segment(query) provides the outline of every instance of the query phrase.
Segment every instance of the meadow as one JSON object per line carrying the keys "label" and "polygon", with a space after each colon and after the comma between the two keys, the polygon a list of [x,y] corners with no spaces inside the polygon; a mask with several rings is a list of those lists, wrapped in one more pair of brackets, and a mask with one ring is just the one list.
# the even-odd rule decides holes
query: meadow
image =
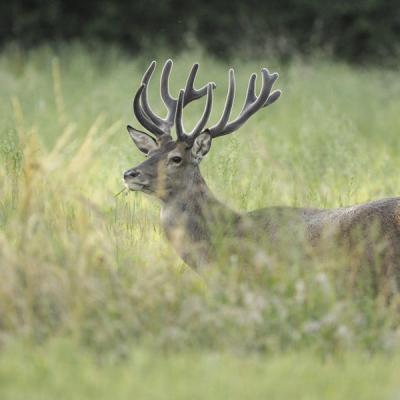
{"label": "meadow", "polygon": [[[229,257],[202,276],[192,271],[180,260],[164,238],[159,226],[159,203],[143,194],[123,193],[122,172],[142,161],[142,156],[132,144],[125,129],[127,123],[137,126],[132,113],[132,99],[145,68],[153,58],[160,61],[157,73],[167,56],[163,51],[131,59],[112,48],[92,50],[76,45],[54,51],[45,47],[29,52],[12,46],[0,54],[0,399],[132,398],[149,399],[223,398],[376,399],[394,399],[400,397],[399,358],[400,331],[399,298],[387,305],[380,296],[354,294],[340,263],[275,265],[254,277],[250,269],[247,278],[238,272],[237,260]],[[213,121],[219,117],[226,93],[228,66],[235,67],[238,83],[235,111],[240,111],[249,75],[265,66],[281,75],[275,87],[284,90],[279,102],[255,115],[238,133],[214,140],[211,152],[202,163],[202,172],[216,196],[238,211],[276,205],[320,207],[337,207],[400,194],[400,89],[399,70],[352,66],[321,58],[296,59],[285,65],[267,55],[258,61],[233,60],[229,63],[218,62],[199,50],[176,56],[171,79],[171,93],[178,93],[193,62],[200,62],[197,87],[211,80],[217,82]],[[195,124],[203,104],[194,104],[185,111],[185,125]],[[151,101],[161,113],[157,77],[151,84]]]}

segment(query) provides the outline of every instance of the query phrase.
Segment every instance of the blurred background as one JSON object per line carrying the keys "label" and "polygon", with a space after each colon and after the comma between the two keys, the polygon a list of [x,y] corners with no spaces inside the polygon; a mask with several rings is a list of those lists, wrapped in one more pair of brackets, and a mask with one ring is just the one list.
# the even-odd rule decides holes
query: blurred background
{"label": "blurred background", "polygon": [[[140,193],[123,193],[122,172],[143,161],[143,155],[132,145],[125,128],[128,123],[140,128],[132,113],[132,99],[145,70],[153,58],[159,62],[149,87],[150,105],[160,116],[166,113],[159,95],[158,80],[163,62],[172,57],[171,94],[177,96],[194,61],[200,64],[195,87],[214,80],[217,84],[210,124],[218,121],[225,103],[228,68],[235,67],[237,90],[232,119],[240,112],[250,75],[265,66],[281,75],[274,88],[284,91],[280,101],[257,113],[237,133],[215,140],[200,170],[215,196],[234,209],[247,211],[270,206],[334,208],[400,195],[400,0],[97,0],[2,0],[0,10],[0,400],[150,399],[159,400],[215,399],[388,400],[400,399],[400,295],[388,301],[373,285],[378,272],[341,263],[339,258],[320,263],[300,258],[286,264],[264,256],[248,269],[228,253],[205,274],[197,274],[179,259],[160,228],[160,207],[156,200]],[[204,105],[201,100],[184,109],[185,127],[195,127]]]}
{"label": "blurred background", "polygon": [[151,50],[157,45],[178,51],[198,44],[215,56],[225,58],[234,56],[255,57],[271,51],[276,56],[289,58],[295,54],[305,54],[318,51],[352,62],[370,61],[379,63],[393,58],[399,51],[400,27],[400,8],[397,0],[355,0],[351,1],[309,0],[206,0],[202,1],[190,0],[101,0],[73,1],[51,0],[16,0],[2,2],[0,6],[0,42],[3,46],[13,41],[29,47],[44,43],[68,42],[78,39],[94,45],[101,43],[114,44],[132,53]]}

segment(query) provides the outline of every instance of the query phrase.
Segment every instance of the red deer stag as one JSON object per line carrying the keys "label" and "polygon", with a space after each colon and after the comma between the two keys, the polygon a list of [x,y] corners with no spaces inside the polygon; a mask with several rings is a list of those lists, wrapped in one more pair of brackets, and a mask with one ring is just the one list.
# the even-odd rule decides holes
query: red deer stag
{"label": "red deer stag", "polygon": [[[290,253],[307,255],[314,254],[329,254],[332,259],[339,254],[346,254],[350,263],[355,263],[373,272],[392,294],[400,284],[400,198],[389,198],[360,205],[335,209],[323,209],[276,207],[265,208],[246,213],[240,213],[232,210],[213,196],[201,174],[199,167],[200,162],[209,151],[213,140],[238,130],[250,117],[263,108],[272,104],[280,97],[281,91],[271,89],[278,76],[277,72],[270,74],[266,68],[261,70],[262,79],[261,90],[257,96],[255,88],[256,74],[251,75],[243,108],[236,118],[229,121],[235,94],[235,77],[233,69],[229,69],[229,85],[224,109],[218,122],[210,127],[206,127],[212,107],[214,83],[210,83],[198,90],[194,88],[194,80],[199,66],[195,63],[189,74],[185,89],[181,90],[177,99],[171,96],[169,89],[169,78],[173,62],[169,60],[165,63],[161,76],[161,97],[168,111],[165,119],[157,116],[149,106],[147,89],[156,64],[153,60],[143,77],[142,82],[134,98],[133,108],[136,118],[148,132],[144,132],[128,126],[128,131],[134,143],[148,157],[145,161],[124,173],[125,184],[130,190],[143,192],[157,197],[162,203],[161,220],[166,236],[183,260],[192,267],[196,268],[216,261],[219,246],[229,242],[228,250],[236,254],[244,252],[248,255],[248,248],[257,255],[262,249],[268,257],[274,254],[286,256]],[[206,100],[203,114],[191,132],[186,132],[182,120],[184,107],[191,102],[205,96]],[[176,141],[170,134],[174,126],[176,131]],[[376,288],[381,284],[374,282]]]}

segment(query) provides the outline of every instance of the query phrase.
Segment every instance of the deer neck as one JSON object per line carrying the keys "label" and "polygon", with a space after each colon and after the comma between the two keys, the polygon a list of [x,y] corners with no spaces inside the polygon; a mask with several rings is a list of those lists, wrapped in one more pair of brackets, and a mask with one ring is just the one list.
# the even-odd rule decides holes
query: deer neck
{"label": "deer neck", "polygon": [[168,239],[181,257],[185,261],[190,265],[196,267],[210,262],[210,255],[212,251],[213,233],[216,227],[226,226],[230,225],[239,218],[238,214],[217,200],[198,171],[190,180],[190,184],[186,186],[185,190],[169,198],[163,202],[161,212],[161,223]]}

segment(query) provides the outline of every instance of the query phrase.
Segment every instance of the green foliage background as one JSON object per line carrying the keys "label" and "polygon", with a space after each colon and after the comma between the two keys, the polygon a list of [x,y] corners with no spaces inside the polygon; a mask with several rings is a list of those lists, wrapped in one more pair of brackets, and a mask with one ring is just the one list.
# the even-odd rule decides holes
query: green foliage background
{"label": "green foliage background", "polygon": [[357,0],[353,1],[307,0],[253,0],[249,1],[235,0],[145,0],[128,1],[124,0],[77,1],[49,0],[17,0],[0,3],[0,43],[5,44],[14,41],[30,46],[50,41],[57,43],[77,39],[90,43],[107,42],[123,47],[130,52],[147,51],[160,45],[177,50],[190,47],[196,42],[218,57],[224,58],[239,54],[245,57],[263,56],[267,52],[287,58],[294,54],[321,51],[343,59],[359,62],[367,60],[379,63],[395,58],[399,51],[400,27],[400,8],[397,0]]}

